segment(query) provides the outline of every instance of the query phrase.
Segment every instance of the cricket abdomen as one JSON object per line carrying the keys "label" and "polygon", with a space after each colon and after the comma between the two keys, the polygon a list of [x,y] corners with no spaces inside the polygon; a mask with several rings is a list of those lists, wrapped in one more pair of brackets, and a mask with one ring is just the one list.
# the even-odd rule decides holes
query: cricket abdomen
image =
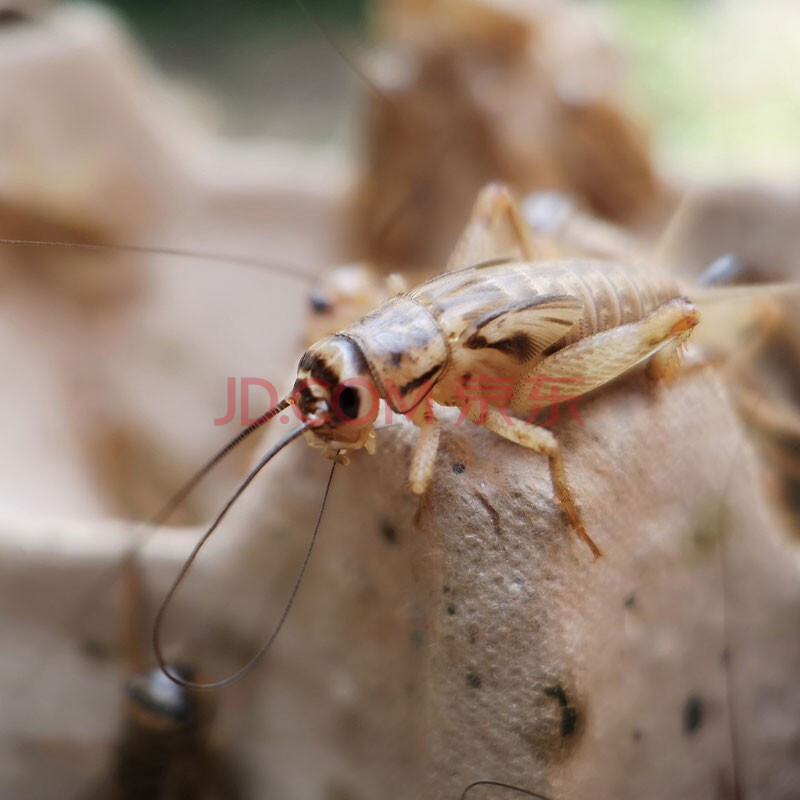
{"label": "cricket abdomen", "polygon": [[642,272],[640,269],[621,264],[606,262],[589,262],[564,268],[564,283],[572,283],[573,287],[571,293],[577,295],[580,290],[586,299],[586,312],[581,326],[577,326],[564,340],[564,346],[586,337],[630,323],[639,321],[660,306],[681,295],[678,285],[670,279]]}
{"label": "cricket abdomen", "polygon": [[627,265],[601,261],[572,260],[548,262],[519,262],[471,268],[443,274],[429,281],[410,294],[413,299],[427,308],[450,337],[457,336],[468,324],[489,311],[539,296],[568,295],[581,299],[584,310],[582,316],[559,344],[565,346],[597,333],[641,319],[659,306],[681,294],[677,284],[668,278]]}

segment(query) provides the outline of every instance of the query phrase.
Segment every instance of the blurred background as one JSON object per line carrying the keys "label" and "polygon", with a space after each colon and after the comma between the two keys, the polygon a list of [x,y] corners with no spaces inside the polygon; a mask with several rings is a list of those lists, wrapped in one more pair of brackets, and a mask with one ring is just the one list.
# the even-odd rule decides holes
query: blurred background
{"label": "blurred background", "polygon": [[[205,260],[146,253],[93,252],[33,246],[0,247],[0,358],[5,368],[0,400],[0,636],[5,643],[0,656],[0,796],[27,798],[104,797],[262,797],[360,800],[377,785],[416,795],[378,764],[362,795],[332,784],[317,792],[297,746],[315,725],[267,703],[260,684],[206,705],[154,674],[146,637],[154,604],[199,532],[196,527],[213,515],[264,442],[247,442],[184,505],[141,566],[119,565],[157,509],[206,458],[241,429],[240,417],[215,425],[228,406],[228,380],[251,376],[286,390],[303,347],[381,302],[388,273],[399,272],[411,283],[443,270],[481,186],[501,180],[529,202],[526,222],[559,255],[633,259],[693,280],[718,256],[736,253],[738,282],[793,281],[800,271],[800,5],[792,0],[333,0],[214,2],[24,3],[0,2],[0,236],[20,240],[182,248],[221,256]],[[728,389],[761,458],[758,491],[769,499],[784,544],[796,558],[800,493],[800,314],[763,312],[769,334],[758,355],[731,372]],[[257,611],[236,595],[250,551],[236,544],[213,572],[217,608],[198,649],[216,668],[235,666],[264,626]],[[161,776],[155,786],[129,777],[154,772],[151,753],[169,753],[178,775],[201,775],[199,783]],[[319,675],[324,703],[346,696],[350,684]],[[786,751],[787,774],[797,775],[796,732],[785,729]],[[284,479],[317,490],[320,476],[290,473]],[[258,387],[250,392],[251,412],[258,414],[270,399]],[[313,752],[335,774],[338,754],[322,746]],[[787,780],[761,797],[795,797]],[[291,749],[286,779],[275,775]],[[259,263],[226,264],[225,254]],[[337,729],[343,751],[352,740]]]}
{"label": "blurred background", "polygon": [[[755,6],[738,0],[579,0],[579,4],[596,11],[614,32],[628,66],[626,92],[649,129],[659,157],[672,168],[701,177],[759,176],[790,180],[800,169],[796,145],[800,115],[800,89],[795,79],[796,55],[800,37],[797,5],[789,0],[768,0]],[[229,135],[269,134],[319,142],[352,143],[356,126],[352,110],[361,90],[353,74],[293,2],[253,2],[218,4],[135,2],[107,3],[127,20],[139,40],[168,77],[199,100],[216,107],[218,124]],[[367,36],[370,3],[357,0],[308,0],[305,5],[351,54],[358,54]]]}

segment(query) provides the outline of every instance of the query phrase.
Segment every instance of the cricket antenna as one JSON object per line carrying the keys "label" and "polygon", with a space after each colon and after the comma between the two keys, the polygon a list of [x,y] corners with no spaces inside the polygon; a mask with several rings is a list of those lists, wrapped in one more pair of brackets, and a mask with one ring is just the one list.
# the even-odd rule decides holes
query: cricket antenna
{"label": "cricket antenna", "polygon": [[255,431],[290,406],[289,398],[285,398],[276,405],[263,414],[245,428],[207,461],[203,466],[194,473],[151,520],[151,525],[158,526],[162,525],[182,503],[204,477],[227,455]]}
{"label": "cricket antenna", "polygon": [[486,780],[472,782],[466,787],[460,797],[460,800],[466,800],[468,793],[474,788],[482,786],[486,786],[504,789],[518,793],[528,797],[537,798],[540,800],[550,800],[550,798],[540,793],[518,787],[513,785],[498,781]]}
{"label": "cricket antenna", "polygon": [[294,0],[295,4],[309,23],[311,23],[350,69],[364,84],[368,89],[380,99],[391,106],[393,102],[389,96],[376,85],[340,45],[320,21],[308,8],[303,0]]}
{"label": "cricket antenna", "polygon": [[233,505],[262,469],[283,449],[298,438],[313,425],[313,421],[307,421],[288,434],[271,448],[245,478],[230,497],[215,519],[197,543],[183,565],[158,610],[153,629],[153,647],[158,665],[167,677],[180,686],[191,689],[217,689],[229,686],[250,672],[270,648],[280,632],[292,607],[311,557],[326,506],[336,462],[332,464],[318,515],[306,553],[288,600],[279,619],[266,640],[253,657],[241,668],[229,677],[209,683],[198,683],[187,679],[173,671],[165,658],[161,642],[161,633],[165,615],[173,597],[188,573],[202,548],[217,528]]}
{"label": "cricket antenna", "polygon": [[0,246],[19,247],[31,247],[78,250],[83,252],[106,253],[128,253],[142,255],[158,255],[209,262],[227,263],[260,269],[304,283],[313,283],[318,277],[287,264],[254,257],[184,249],[123,243],[90,243],[49,240],[31,240],[7,238],[0,238]]}
{"label": "cricket antenna", "polygon": [[[320,21],[308,8],[304,0],[294,0],[295,4],[304,16],[319,32],[349,68],[368,89],[371,93],[388,107],[399,112],[403,111],[391,93],[384,90],[354,61]],[[402,211],[427,190],[426,185],[413,187],[404,193],[400,197],[379,222],[376,233],[376,238],[380,239],[388,236],[396,224]],[[452,144],[454,137],[453,133],[442,137],[443,128],[432,131],[430,154],[426,163],[432,167],[445,153]],[[397,117],[400,125],[412,130],[418,126],[418,120],[411,119],[404,113],[399,113]]]}
{"label": "cricket antenna", "polygon": [[[731,797],[735,800],[742,798],[742,777],[740,763],[741,744],[738,736],[733,669],[734,655],[732,648],[732,622],[729,612],[729,602],[731,590],[729,577],[727,532],[724,527],[730,520],[730,515],[727,511],[727,499],[739,461],[738,456],[746,441],[745,433],[742,429],[730,461],[731,465],[723,485],[716,517],[716,527],[719,537],[718,551],[720,584],[722,603],[721,633],[722,639],[724,686],[727,709],[728,733],[731,763]],[[765,395],[755,395],[749,409],[752,414],[757,405],[765,400]]]}
{"label": "cricket antenna", "polygon": [[127,553],[104,574],[99,577],[93,588],[83,599],[77,608],[69,613],[62,625],[63,628],[70,629],[86,616],[87,612],[95,605],[97,598],[112,587],[118,580],[120,567],[124,570],[133,565],[138,555],[151,538],[168,519],[207,474],[226,456],[236,447],[254,432],[288,407],[290,403],[289,398],[285,398],[276,405],[260,416],[216,453],[179,488],[153,517],[148,522],[150,528],[140,540],[129,548]]}

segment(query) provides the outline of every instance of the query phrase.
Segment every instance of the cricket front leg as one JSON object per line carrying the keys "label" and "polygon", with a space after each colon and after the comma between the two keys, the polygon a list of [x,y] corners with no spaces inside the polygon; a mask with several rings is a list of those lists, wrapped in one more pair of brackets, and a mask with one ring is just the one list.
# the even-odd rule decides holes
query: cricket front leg
{"label": "cricket front leg", "polygon": [[572,493],[567,481],[562,451],[557,439],[550,431],[505,414],[491,406],[486,412],[481,413],[478,421],[485,425],[488,429],[508,440],[548,457],[552,484],[557,497],[573,529],[586,544],[597,559],[603,553],[586,531]]}
{"label": "cricket front leg", "polygon": [[409,476],[409,488],[412,493],[418,496],[424,495],[430,485],[433,475],[440,437],[440,425],[433,409],[432,404],[425,402],[420,407],[411,420],[420,428],[420,435],[412,459]]}

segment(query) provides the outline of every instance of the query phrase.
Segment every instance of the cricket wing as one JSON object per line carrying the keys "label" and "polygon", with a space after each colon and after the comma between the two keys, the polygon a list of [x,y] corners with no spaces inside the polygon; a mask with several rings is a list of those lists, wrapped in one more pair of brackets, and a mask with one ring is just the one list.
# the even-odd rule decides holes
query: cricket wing
{"label": "cricket wing", "polygon": [[504,354],[520,365],[541,356],[546,350],[564,337],[583,316],[583,302],[573,295],[542,295],[488,312],[465,328],[459,338],[459,344],[467,349],[478,350],[489,348]]}

